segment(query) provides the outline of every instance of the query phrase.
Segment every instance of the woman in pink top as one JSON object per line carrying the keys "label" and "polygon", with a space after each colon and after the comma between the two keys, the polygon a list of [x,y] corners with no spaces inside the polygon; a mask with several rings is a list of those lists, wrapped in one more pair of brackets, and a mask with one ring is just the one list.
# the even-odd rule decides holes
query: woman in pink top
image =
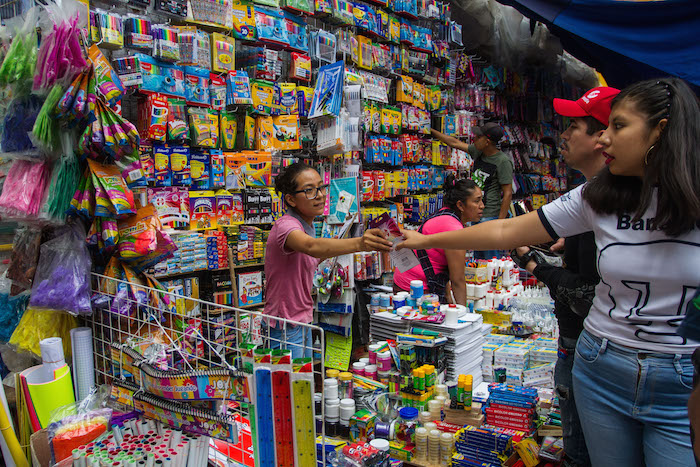
{"label": "woman in pink top", "polygon": [[[419,280],[423,281],[426,292],[438,294],[443,302],[446,294],[446,284],[450,282],[456,304],[466,305],[465,256],[467,250],[446,250],[435,248],[426,250],[417,250],[416,253],[422,264],[402,273],[398,269],[394,271],[394,291],[409,291],[411,280]],[[419,231],[427,235],[461,229],[469,222],[479,222],[484,208],[482,191],[473,180],[468,179],[456,180],[453,175],[448,175],[445,182],[446,191],[443,202],[445,206],[422,224]]]}
{"label": "woman in pink top", "polygon": [[[324,239],[315,237],[315,230],[312,226],[314,218],[323,214],[327,188],[316,170],[304,163],[295,163],[285,169],[275,180],[275,190],[283,196],[288,211],[275,222],[269,236],[265,259],[266,295],[265,313],[272,316],[307,324],[313,321],[312,281],[314,272],[321,259],[361,251],[390,250],[391,244],[379,229],[367,229],[362,237],[343,239]],[[310,336],[305,335],[302,327],[286,324],[286,336],[283,336],[284,328],[278,320],[270,320],[270,348],[279,348],[282,341],[296,345],[287,346],[292,350],[293,359],[311,352]]]}

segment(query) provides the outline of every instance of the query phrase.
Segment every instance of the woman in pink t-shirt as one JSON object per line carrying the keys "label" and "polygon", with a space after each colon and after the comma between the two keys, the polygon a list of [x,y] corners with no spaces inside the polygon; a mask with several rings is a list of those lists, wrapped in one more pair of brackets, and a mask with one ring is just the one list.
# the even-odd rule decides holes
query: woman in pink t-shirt
{"label": "woman in pink t-shirt", "polygon": [[[462,305],[466,305],[465,258],[466,250],[446,250],[435,248],[426,250],[417,250],[416,253],[421,261],[420,265],[402,273],[398,269],[394,271],[394,291],[409,291],[411,280],[419,280],[423,281],[426,292],[440,295],[442,302],[446,292],[446,285],[449,280],[455,302]],[[484,207],[482,191],[473,180],[467,179],[458,180],[452,175],[448,175],[444,184],[446,191],[443,202],[445,206],[422,224],[420,228],[420,232],[427,235],[461,229],[469,222],[474,223],[480,220]]]}
{"label": "woman in pink t-shirt", "polygon": [[[323,214],[327,188],[316,170],[304,163],[295,163],[288,167],[275,179],[275,190],[283,196],[288,211],[275,222],[268,239],[265,259],[266,295],[265,314],[305,324],[311,323],[313,319],[312,279],[319,260],[359,251],[390,250],[391,244],[379,229],[367,229],[362,237],[343,239],[332,239],[316,238],[313,223],[314,218]],[[279,320],[270,320],[269,326],[270,348],[279,348],[281,341],[297,345],[286,346],[291,349],[293,358],[301,357],[310,352],[311,348],[310,336],[305,335],[302,327],[286,323],[286,337]]]}

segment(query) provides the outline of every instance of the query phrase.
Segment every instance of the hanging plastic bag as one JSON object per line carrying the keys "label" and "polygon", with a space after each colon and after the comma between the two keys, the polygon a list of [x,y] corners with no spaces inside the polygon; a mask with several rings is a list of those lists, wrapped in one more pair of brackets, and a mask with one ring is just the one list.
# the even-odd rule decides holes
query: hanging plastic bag
{"label": "hanging plastic bag", "polygon": [[13,243],[13,248],[7,273],[7,277],[12,283],[12,296],[22,291],[31,289],[37,265],[41,240],[41,229],[33,227],[21,227],[16,231]]}
{"label": "hanging plastic bag", "polygon": [[138,210],[135,216],[126,219],[119,222],[119,241],[118,245],[120,258],[138,272],[153,266],[173,256],[173,252],[178,248],[163,229],[155,208],[152,204],[148,205]]}
{"label": "hanging plastic bag", "polygon": [[84,239],[84,231],[82,225],[72,223],[64,233],[42,245],[30,301],[30,305],[35,308],[57,310],[64,310],[75,315],[84,315],[92,313],[90,302],[91,286],[90,282],[91,260]]}
{"label": "hanging plastic bag", "polygon": [[78,161],[74,154],[72,140],[69,133],[64,132],[61,136],[62,148],[63,148],[62,155],[54,165],[51,178],[44,202],[41,209],[40,217],[53,223],[64,223],[66,218],[66,214],[71,206],[71,200],[78,187],[80,179],[80,173]]}
{"label": "hanging plastic bag", "polygon": [[35,219],[38,214],[50,176],[49,165],[45,162],[34,162],[22,160],[16,160],[10,169],[4,182],[2,192],[0,196],[0,213],[4,219],[15,219],[22,220]]}
{"label": "hanging plastic bag", "polygon": [[36,72],[34,76],[33,86],[34,90],[46,89],[57,83],[69,81],[87,67],[87,63],[84,57],[79,41],[80,30],[77,24],[79,16],[75,15],[72,19],[61,21],[53,26],[53,30],[46,36],[42,38],[42,43],[38,53]]}
{"label": "hanging plastic bag", "polygon": [[78,326],[78,322],[76,318],[62,311],[48,310],[39,310],[30,306],[27,307],[9,341],[18,351],[25,351],[30,352],[40,358],[41,356],[40,341],[46,338],[53,337],[61,337],[63,344],[64,355],[67,362],[70,358],[72,353],[70,334],[70,330]]}
{"label": "hanging plastic bag", "polygon": [[13,40],[0,68],[0,86],[5,86],[9,85],[13,87],[13,93],[18,96],[23,96],[29,94],[37,60],[38,42],[36,27],[39,11],[38,7],[33,7],[28,12],[22,29]]}
{"label": "hanging plastic bag", "polygon": [[9,105],[2,121],[2,128],[0,140],[0,146],[4,153],[11,153],[15,155],[37,156],[39,151],[35,146],[30,136],[38,116],[42,107],[42,102],[37,96],[31,95],[16,98]]}
{"label": "hanging plastic bag", "polygon": [[51,89],[37,117],[32,130],[32,138],[36,146],[51,154],[58,152],[61,147],[58,119],[54,117],[57,104],[63,95],[63,87],[59,85],[55,85]]}
{"label": "hanging plastic bag", "polygon": [[15,296],[11,296],[11,281],[4,276],[0,280],[0,342],[7,342],[10,338],[13,332],[17,326],[26,308],[29,298],[29,293],[25,292]]}

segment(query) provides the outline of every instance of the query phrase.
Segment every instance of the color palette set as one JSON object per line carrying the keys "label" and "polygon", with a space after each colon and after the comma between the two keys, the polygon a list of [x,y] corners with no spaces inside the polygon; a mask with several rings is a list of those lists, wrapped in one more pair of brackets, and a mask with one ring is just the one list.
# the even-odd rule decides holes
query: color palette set
{"label": "color palette set", "polygon": [[73,450],[72,455],[73,465],[79,467],[172,467],[201,466],[208,465],[209,437],[205,436],[186,434],[179,430],[171,430],[166,428],[158,422],[150,420],[131,419],[124,421],[123,425],[112,425],[112,431],[105,433],[94,441]]}

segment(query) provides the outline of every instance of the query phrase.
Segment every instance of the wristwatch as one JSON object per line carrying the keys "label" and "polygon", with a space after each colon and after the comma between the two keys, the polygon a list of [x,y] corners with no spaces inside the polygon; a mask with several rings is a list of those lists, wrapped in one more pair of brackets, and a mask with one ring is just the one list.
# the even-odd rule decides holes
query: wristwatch
{"label": "wristwatch", "polygon": [[527,264],[533,259],[537,265],[546,264],[546,262],[537,250],[531,249],[523,255],[518,255],[515,249],[511,251],[511,257],[518,267],[522,269],[526,269]]}

